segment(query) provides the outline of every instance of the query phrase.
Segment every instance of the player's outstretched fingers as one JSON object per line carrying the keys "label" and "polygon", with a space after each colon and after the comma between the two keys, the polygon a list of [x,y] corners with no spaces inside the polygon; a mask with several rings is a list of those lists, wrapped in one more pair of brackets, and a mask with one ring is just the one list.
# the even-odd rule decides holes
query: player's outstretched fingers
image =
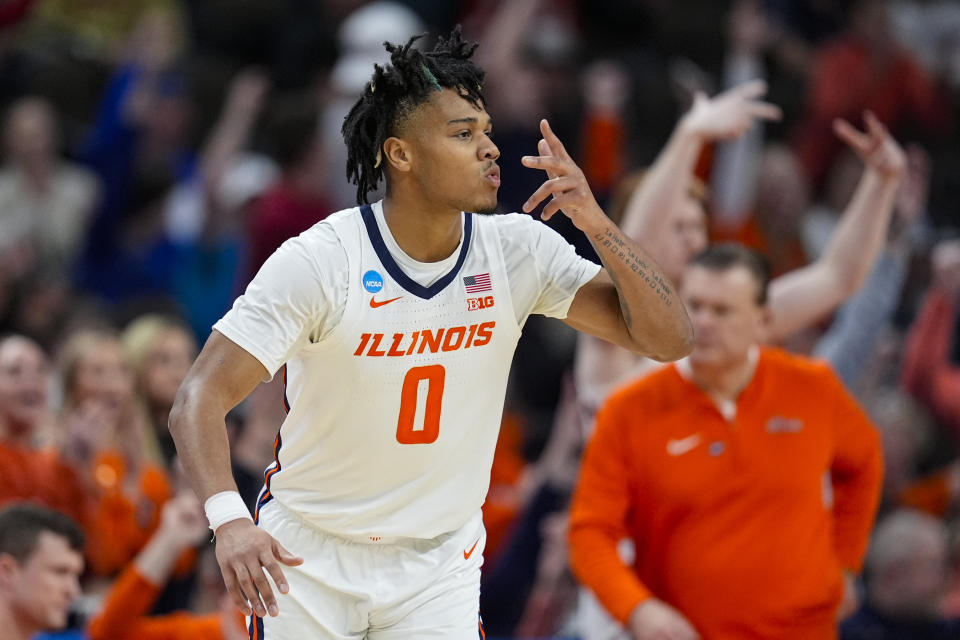
{"label": "player's outstretched fingers", "polygon": [[271,550],[275,558],[285,565],[290,566],[298,566],[304,563],[303,558],[294,554],[281,545],[278,541],[274,539],[271,546]]}
{"label": "player's outstretched fingers", "polygon": [[250,604],[255,614],[259,617],[265,617],[267,614],[266,608],[260,598],[252,576],[246,565],[240,564],[237,568],[237,579],[240,590],[245,598]]}
{"label": "player's outstretched fingers", "polygon": [[[279,562],[271,555],[264,555],[261,559],[261,563],[263,567],[269,574],[273,580],[281,594],[287,594],[289,591],[289,587]],[[268,609],[270,604],[268,601]]]}
{"label": "player's outstretched fingers", "polygon": [[252,615],[253,611],[240,589],[238,581],[235,575],[232,571],[225,571],[222,576],[230,598],[236,607],[244,616],[248,616]]}
{"label": "player's outstretched fingers", "polygon": [[558,195],[555,195],[553,199],[546,205],[541,213],[541,220],[546,221],[563,208],[565,204],[569,202],[569,198],[562,194]]}
{"label": "player's outstretched fingers", "polygon": [[552,174],[555,176],[562,175],[566,166],[565,162],[557,157],[552,155],[544,156],[523,156],[521,159],[522,164],[529,168],[540,169]]}
{"label": "player's outstretched fingers", "polygon": [[[290,566],[297,566],[303,563],[303,558],[295,555],[288,551],[276,540],[272,538],[270,551],[262,553],[259,559],[259,565],[270,574],[280,593],[285,594],[289,592],[289,586],[281,567],[281,563]],[[274,616],[278,615],[278,605],[269,584],[265,589],[258,584],[259,590],[265,601],[270,615]]]}
{"label": "player's outstretched fingers", "polygon": [[[548,157],[552,155],[549,146],[544,139],[541,138],[538,142],[538,151],[541,156]],[[559,175],[557,173],[547,168],[546,172],[549,178],[555,178]]]}
{"label": "player's outstretched fingers", "polygon": [[563,144],[553,131],[546,119],[542,119],[540,123],[540,129],[544,139],[549,147],[553,156],[557,156],[558,158],[567,159],[569,157]]}
{"label": "player's outstretched fingers", "polygon": [[524,212],[530,212],[550,195],[556,197],[576,185],[572,179],[565,177],[557,177],[545,181],[528,199],[524,204],[522,208]]}
{"label": "player's outstretched fingers", "polygon": [[261,600],[265,607],[267,612],[272,616],[277,616],[279,612],[277,602],[271,586],[266,576],[259,560],[257,560],[247,566]]}

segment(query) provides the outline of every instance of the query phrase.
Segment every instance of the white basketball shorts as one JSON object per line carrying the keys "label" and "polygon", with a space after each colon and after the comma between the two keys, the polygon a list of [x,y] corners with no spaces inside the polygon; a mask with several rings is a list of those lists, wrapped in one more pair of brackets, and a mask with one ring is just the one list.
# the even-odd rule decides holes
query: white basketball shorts
{"label": "white basketball shorts", "polygon": [[406,538],[361,539],[341,537],[315,529],[274,499],[260,511],[259,525],[291,552],[303,558],[305,563],[297,567],[282,566],[290,591],[285,595],[274,588],[280,612],[278,618],[250,616],[248,627],[251,640],[401,640],[439,638],[458,640],[484,638],[479,615],[480,571],[486,536],[480,511],[459,529],[430,540]]}

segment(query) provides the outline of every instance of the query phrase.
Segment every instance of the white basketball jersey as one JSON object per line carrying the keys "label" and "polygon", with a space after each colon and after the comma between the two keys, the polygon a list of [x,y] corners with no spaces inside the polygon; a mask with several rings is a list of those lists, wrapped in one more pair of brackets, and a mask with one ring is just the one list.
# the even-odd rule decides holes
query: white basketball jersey
{"label": "white basketball jersey", "polygon": [[[274,498],[321,530],[350,536],[431,538],[460,528],[484,502],[501,419],[509,368],[526,314],[537,309],[535,303],[517,313],[511,282],[522,278],[508,272],[508,263],[523,264],[518,260],[505,260],[504,247],[513,244],[501,236],[507,217],[464,214],[462,240],[447,272],[427,287],[410,278],[388,249],[378,202],[376,212],[369,206],[337,213],[299,238],[302,242],[318,231],[335,234],[347,263],[337,277],[346,279],[340,313],[315,341],[304,341],[287,357],[284,371],[288,412],[277,439],[276,461],[267,471],[259,508]],[[216,328],[245,348],[257,338],[238,328],[243,296]],[[594,276],[598,268],[573,256],[565,275],[570,300],[577,287]],[[252,346],[248,349],[272,371],[271,363]],[[527,225],[554,233],[532,219]],[[253,284],[244,297],[257,294]],[[284,313],[275,303],[273,313]]]}

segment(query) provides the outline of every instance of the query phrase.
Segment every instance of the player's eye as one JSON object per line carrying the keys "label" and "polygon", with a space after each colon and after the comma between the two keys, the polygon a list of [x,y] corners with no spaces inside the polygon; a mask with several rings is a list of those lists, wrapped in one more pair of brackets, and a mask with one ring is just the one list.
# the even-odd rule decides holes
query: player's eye
{"label": "player's eye", "polygon": [[461,131],[456,134],[458,138],[463,139],[469,139],[471,135],[470,131],[468,130],[463,130],[465,131]]}
{"label": "player's eye", "polygon": [[494,133],[492,129],[490,130],[485,131],[485,135],[490,139],[493,139],[494,137]]}

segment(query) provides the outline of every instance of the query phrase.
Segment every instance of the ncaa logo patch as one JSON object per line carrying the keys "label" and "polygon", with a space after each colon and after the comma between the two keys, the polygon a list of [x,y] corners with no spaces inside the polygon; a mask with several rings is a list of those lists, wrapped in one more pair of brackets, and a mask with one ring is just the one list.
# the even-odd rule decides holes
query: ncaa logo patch
{"label": "ncaa logo patch", "polygon": [[376,293],[382,290],[384,281],[382,275],[378,272],[374,270],[368,270],[362,277],[363,288],[370,293]]}

